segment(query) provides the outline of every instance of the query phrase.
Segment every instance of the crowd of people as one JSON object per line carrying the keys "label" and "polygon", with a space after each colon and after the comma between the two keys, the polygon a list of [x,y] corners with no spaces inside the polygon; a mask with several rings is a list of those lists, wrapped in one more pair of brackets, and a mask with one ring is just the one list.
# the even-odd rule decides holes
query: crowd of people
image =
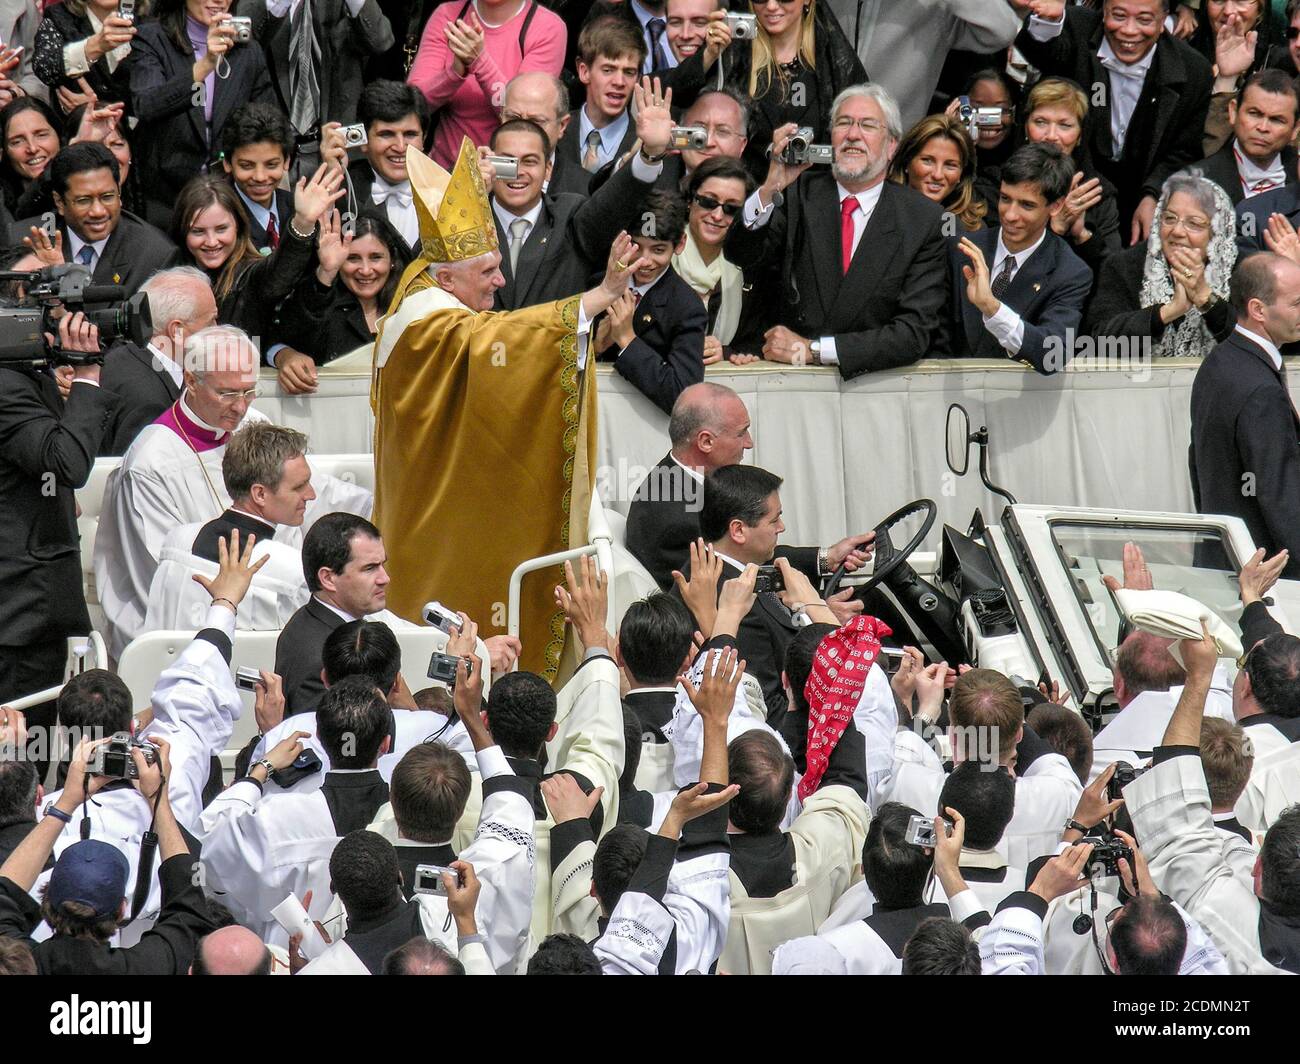
{"label": "crowd of people", "polygon": [[[83,312],[59,316],[48,366],[0,351],[0,702],[62,684],[56,700],[0,713],[0,972],[54,974],[1178,974],[1300,972],[1300,815],[1276,766],[1300,739],[1300,642],[1268,615],[1268,589],[1300,563],[1300,428],[1281,359],[1300,338],[1300,0],[1104,0],[857,0],[601,0],[556,11],[536,0],[461,0],[415,6],[371,0],[23,0],[0,14],[0,268],[23,276],[77,264],[90,285],[148,297],[149,336],[104,341]],[[897,645],[873,598],[824,591],[828,577],[869,565],[874,532],[801,548],[782,544],[781,474],[744,463],[754,439],[744,401],[704,375],[707,365],[833,366],[844,380],[934,357],[1007,359],[1046,376],[1064,369],[1082,341],[1103,341],[1130,359],[1197,358],[1189,470],[1199,510],[1241,516],[1260,550],[1239,572],[1243,658],[1228,685],[1214,636],[1173,640],[1134,630],[1113,651],[1117,715],[1096,733],[1059,691]],[[456,612],[441,625],[450,675],[427,687],[400,653],[413,594],[387,568],[433,550],[382,518],[369,479],[322,467],[305,436],[258,411],[259,377],[310,403],[324,365],[362,350],[382,371],[403,299],[445,288],[461,310],[518,312],[577,296],[578,374],[591,350],[668,418],[668,451],[631,500],[625,545],[659,589],[628,606],[609,631],[610,578],[586,555],[554,590],[572,660],[541,675],[519,667],[532,650],[490,618]],[[150,631],[195,632],[141,708],[111,668],[66,674],[67,639],[91,631],[75,499],[98,458],[113,458],[93,544],[93,590],[112,661]],[[440,254],[430,241],[429,174],[452,203],[468,150],[496,232],[481,255]],[[256,733],[223,770],[244,702],[230,665],[237,631],[278,631],[274,664],[252,680]],[[1126,550],[1123,587],[1151,588],[1139,548]],[[8,304],[26,299],[32,279],[3,282]],[[390,369],[376,410],[407,385]],[[1271,797],[1243,813],[1252,780]],[[758,585],[773,564],[784,590]]]}

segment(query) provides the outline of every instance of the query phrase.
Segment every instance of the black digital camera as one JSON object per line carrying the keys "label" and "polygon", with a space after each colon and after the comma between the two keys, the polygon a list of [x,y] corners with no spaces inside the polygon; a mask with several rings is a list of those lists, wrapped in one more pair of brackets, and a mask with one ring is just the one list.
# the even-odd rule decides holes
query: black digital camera
{"label": "black digital camera", "polygon": [[1123,789],[1148,770],[1146,767],[1136,768],[1128,762],[1121,761],[1116,763],[1116,768],[1107,785],[1107,796],[1110,801],[1122,799],[1123,795]]}
{"label": "black digital camera", "polygon": [[113,733],[107,742],[97,748],[87,766],[87,770],[91,775],[107,777],[113,779],[133,780],[139,778],[139,772],[132,756],[132,750],[140,749],[147,764],[152,765],[157,763],[158,755],[157,747],[150,743],[136,739],[127,730]]}
{"label": "black digital camera", "polygon": [[1094,847],[1084,867],[1084,875],[1090,878],[1099,870],[1106,876],[1119,877],[1120,873],[1118,863],[1120,859],[1126,860],[1131,873],[1135,869],[1134,856],[1132,849],[1116,836],[1108,832],[1098,836],[1089,836],[1079,841],[1076,845],[1091,843]]}

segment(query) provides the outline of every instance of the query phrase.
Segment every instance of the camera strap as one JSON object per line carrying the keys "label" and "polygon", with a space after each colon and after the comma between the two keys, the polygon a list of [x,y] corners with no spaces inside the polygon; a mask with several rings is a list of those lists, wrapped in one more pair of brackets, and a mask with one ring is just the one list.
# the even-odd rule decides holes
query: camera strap
{"label": "camera strap", "polygon": [[152,884],[154,866],[159,840],[155,830],[157,811],[163,788],[167,784],[164,778],[154,797],[149,828],[142,835],[138,859],[135,885],[129,916],[118,925],[124,927],[134,922],[139,916],[148,898]]}

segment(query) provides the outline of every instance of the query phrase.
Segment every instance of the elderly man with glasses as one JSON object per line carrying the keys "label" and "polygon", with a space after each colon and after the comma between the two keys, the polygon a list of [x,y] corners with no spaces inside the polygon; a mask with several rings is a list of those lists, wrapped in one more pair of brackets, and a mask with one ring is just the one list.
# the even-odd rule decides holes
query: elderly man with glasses
{"label": "elderly man with glasses", "polygon": [[[143,628],[150,590],[166,534],[180,525],[201,524],[221,515],[231,503],[223,478],[223,461],[230,436],[243,424],[267,419],[251,406],[256,397],[259,354],[253,341],[241,331],[230,326],[214,326],[189,335],[184,343],[183,392],[167,410],[141,431],[108,481],[95,545],[94,568],[99,598],[107,620],[106,638],[115,659]],[[369,516],[374,502],[370,490],[316,472],[311,480],[318,498],[308,507],[302,527],[279,526],[275,538],[296,547],[317,516],[340,510]]]}
{"label": "elderly man with glasses", "polygon": [[763,359],[794,365],[836,365],[843,378],[914,363],[927,354],[946,299],[946,249],[942,208],[914,190],[885,180],[888,164],[901,135],[898,105],[882,87],[869,83],[841,91],[831,108],[831,165],[807,172],[812,163],[782,161],[796,128],[792,123],[777,130],[767,178],[745,204],[742,226],[732,226],[727,257],[745,268],[764,261],[781,264],[780,295],[767,303],[781,315],[764,334]]}

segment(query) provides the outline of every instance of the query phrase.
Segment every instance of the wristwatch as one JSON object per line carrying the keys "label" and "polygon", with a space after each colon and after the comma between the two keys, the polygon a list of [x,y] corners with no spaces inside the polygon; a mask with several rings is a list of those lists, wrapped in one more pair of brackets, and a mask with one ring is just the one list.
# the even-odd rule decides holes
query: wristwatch
{"label": "wristwatch", "polygon": [[649,165],[657,164],[663,161],[668,155],[667,151],[652,156],[647,154],[643,146],[639,152],[642,161]]}
{"label": "wristwatch", "polygon": [[1074,819],[1070,817],[1065,824],[1065,831],[1077,831],[1082,835],[1086,835],[1090,829],[1086,827]]}
{"label": "wristwatch", "polygon": [[814,365],[821,365],[821,343],[820,339],[815,339],[810,342],[809,346],[812,357],[810,362]]}
{"label": "wristwatch", "polygon": [[254,763],[254,764],[250,769],[250,773],[252,767],[256,767],[260,766],[266,768],[267,777],[269,778],[275,770],[275,767],[269,758],[263,758]]}

